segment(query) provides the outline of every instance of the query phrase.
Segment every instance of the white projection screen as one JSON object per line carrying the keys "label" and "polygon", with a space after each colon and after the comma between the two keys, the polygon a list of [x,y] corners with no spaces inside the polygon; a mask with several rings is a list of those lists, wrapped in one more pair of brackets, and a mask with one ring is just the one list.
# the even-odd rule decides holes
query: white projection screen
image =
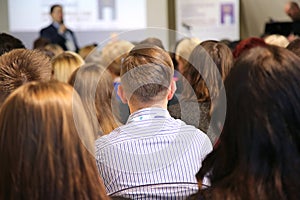
{"label": "white projection screen", "polygon": [[83,45],[89,43],[97,42],[108,38],[110,34],[135,29],[147,28],[147,21],[146,0],[25,0],[9,0],[8,3],[9,27],[9,31],[16,36],[20,38],[28,44],[26,46],[30,48],[32,41],[39,36],[39,31],[44,27],[48,26],[51,22],[51,17],[49,13],[51,5],[56,4],[61,4],[64,9],[64,21],[65,25],[76,33],[79,44]]}
{"label": "white projection screen", "polygon": [[180,33],[176,35],[178,40],[184,36],[187,37],[198,37],[201,41],[211,39],[217,40],[228,39],[233,41],[240,39],[240,31],[239,8],[239,0],[176,0],[176,21],[177,31]]}

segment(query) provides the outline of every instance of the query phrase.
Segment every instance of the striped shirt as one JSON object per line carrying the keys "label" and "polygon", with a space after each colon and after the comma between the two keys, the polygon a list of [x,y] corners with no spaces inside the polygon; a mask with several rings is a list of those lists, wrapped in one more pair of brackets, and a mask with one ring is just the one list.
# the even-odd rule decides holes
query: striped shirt
{"label": "striped shirt", "polygon": [[108,135],[103,136],[96,140],[96,157],[98,169],[102,177],[107,191],[109,195],[123,196],[135,199],[183,199],[198,190],[195,175],[201,167],[201,162],[212,149],[212,145],[209,139],[204,133],[192,126],[186,124],[182,121],[171,117],[166,109],[160,108],[146,108],[137,111],[130,116],[126,124],[116,129]]}

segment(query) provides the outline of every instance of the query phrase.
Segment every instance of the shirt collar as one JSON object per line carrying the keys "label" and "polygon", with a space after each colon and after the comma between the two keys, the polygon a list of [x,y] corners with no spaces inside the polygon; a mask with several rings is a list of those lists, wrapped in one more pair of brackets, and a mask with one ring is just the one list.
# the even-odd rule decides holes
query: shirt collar
{"label": "shirt collar", "polygon": [[150,120],[155,119],[164,119],[169,118],[171,117],[167,109],[156,107],[149,107],[151,108],[147,108],[141,109],[135,112],[130,115],[127,121],[127,124],[138,121]]}
{"label": "shirt collar", "polygon": [[56,29],[58,29],[60,25],[58,22],[53,21],[52,24]]}

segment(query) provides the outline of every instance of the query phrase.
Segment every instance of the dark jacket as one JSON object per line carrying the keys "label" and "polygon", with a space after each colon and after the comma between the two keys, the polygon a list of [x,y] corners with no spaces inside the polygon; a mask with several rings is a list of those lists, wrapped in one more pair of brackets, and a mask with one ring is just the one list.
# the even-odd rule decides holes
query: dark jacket
{"label": "dark jacket", "polygon": [[[64,36],[58,33],[58,31],[56,27],[52,24],[47,27],[43,28],[40,32],[40,37],[42,37],[50,40],[51,42],[52,43],[60,45],[64,50],[68,50],[65,44],[66,40]],[[76,38],[73,32],[69,29],[66,30],[71,34],[76,50],[77,53],[79,49]]]}

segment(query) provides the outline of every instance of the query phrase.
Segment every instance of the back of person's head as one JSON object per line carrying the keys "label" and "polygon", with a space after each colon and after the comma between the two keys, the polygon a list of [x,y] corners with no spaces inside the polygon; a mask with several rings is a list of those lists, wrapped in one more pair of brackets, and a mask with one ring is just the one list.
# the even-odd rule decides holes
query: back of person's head
{"label": "back of person's head", "polygon": [[79,97],[74,91],[72,87],[66,84],[57,82],[32,82],[22,86],[12,93],[3,104],[0,113],[0,156],[5,162],[0,165],[0,199],[55,199],[107,199],[104,187],[98,175],[94,157],[89,151],[93,150],[93,144],[94,140],[90,126]]}
{"label": "back of person's head", "polygon": [[276,34],[271,34],[273,35],[269,35],[264,38],[265,43],[270,45],[274,45],[285,48],[288,46],[289,42],[287,38],[285,36]]}
{"label": "back of person's head", "polygon": [[56,56],[64,52],[63,48],[57,44],[53,44],[51,43],[52,44],[48,44],[43,48],[46,50],[53,52],[54,55]]}
{"label": "back of person's head", "polygon": [[35,41],[34,39],[33,45],[33,49],[42,49],[47,45],[51,43],[51,41],[49,39],[41,37],[37,38]]}
{"label": "back of person's head", "polygon": [[106,68],[115,76],[120,76],[121,66],[121,62],[128,54],[128,53],[134,46],[131,42],[124,40],[116,40],[118,41],[113,41],[109,43],[105,46],[103,47],[101,55],[101,62],[104,67],[108,67]]}
{"label": "back of person's head", "polygon": [[227,97],[227,109],[226,118],[219,144],[205,159],[201,169],[197,175],[198,180],[208,174],[212,185],[208,190],[200,191],[205,197],[209,196],[212,199],[300,199],[300,184],[299,180],[300,176],[299,164],[300,160],[300,94],[299,90],[300,80],[300,59],[286,49],[274,46],[253,48],[239,58],[225,81],[225,85]]}
{"label": "back of person's head", "polygon": [[51,76],[51,72],[52,70],[50,60],[43,52],[36,50],[20,49],[16,49],[4,54],[0,58],[0,105],[9,94],[17,88],[22,85],[28,82],[33,81],[46,81],[50,80]]}
{"label": "back of person's head", "polygon": [[261,46],[265,46],[267,45],[263,39],[255,37],[249,37],[249,38],[242,40],[237,44],[233,52],[233,54],[234,58],[238,58],[241,54],[250,49],[254,47]]}
{"label": "back of person's head", "polygon": [[70,51],[65,51],[52,59],[51,61],[53,70],[53,79],[63,82],[67,83],[71,75],[74,71],[85,63],[81,56],[74,52]]}
{"label": "back of person's head", "polygon": [[154,45],[138,44],[130,51],[128,56],[124,60],[122,64],[121,73],[121,84],[124,90],[128,96],[127,97],[128,100],[132,98],[137,101],[146,103],[151,101],[160,100],[163,96],[167,94],[167,91],[171,83],[174,73],[174,67],[171,59],[168,53],[164,50]]}
{"label": "back of person's head", "polygon": [[178,68],[179,72],[183,73],[188,60],[190,55],[193,50],[200,42],[201,41],[197,38],[184,38],[177,43],[175,50],[175,58],[178,63]]}
{"label": "back of person's head", "polygon": [[69,80],[69,84],[73,86],[78,93],[81,98],[89,119],[92,123],[95,136],[98,137],[102,134],[107,134],[114,130],[114,129],[118,127],[119,123],[114,116],[112,108],[115,102],[113,91],[114,93],[113,81],[110,74],[106,71],[104,67],[93,63],[88,63],[74,71]]}
{"label": "back of person's head", "polygon": [[185,98],[192,98],[193,95],[196,95],[198,102],[209,102],[217,97],[222,86],[222,81],[224,81],[228,74],[233,64],[233,56],[231,51],[227,45],[221,42],[210,40],[201,43],[197,46],[194,49],[191,53],[189,60],[185,68],[186,68],[183,74],[187,81],[193,91],[189,91],[188,87],[184,87],[184,90],[182,96]]}
{"label": "back of person's head", "polygon": [[300,38],[298,38],[290,42],[288,46],[286,48],[294,53],[298,56],[300,57]]}
{"label": "back of person's head", "polygon": [[140,42],[139,44],[142,44],[155,45],[159,47],[160,47],[160,48],[165,50],[165,49],[162,42],[159,38],[153,37],[149,37],[145,39]]}
{"label": "back of person's head", "polygon": [[22,48],[26,48],[25,47],[21,40],[20,40],[16,38],[11,35],[5,33],[1,33],[0,36],[0,56],[5,53],[10,51],[14,49]]}
{"label": "back of person's head", "polygon": [[290,1],[286,3],[284,9],[286,14],[294,21],[299,21],[300,19],[300,9],[298,4],[296,3],[298,2]]}
{"label": "back of person's head", "polygon": [[91,45],[87,45],[81,48],[80,48],[79,52],[78,52],[81,57],[85,60],[90,53],[96,49],[97,45],[98,44],[89,44]]}
{"label": "back of person's head", "polygon": [[58,4],[53,4],[50,8],[50,14],[52,14],[53,13],[55,8],[60,7],[58,8],[62,8],[62,5]]}

